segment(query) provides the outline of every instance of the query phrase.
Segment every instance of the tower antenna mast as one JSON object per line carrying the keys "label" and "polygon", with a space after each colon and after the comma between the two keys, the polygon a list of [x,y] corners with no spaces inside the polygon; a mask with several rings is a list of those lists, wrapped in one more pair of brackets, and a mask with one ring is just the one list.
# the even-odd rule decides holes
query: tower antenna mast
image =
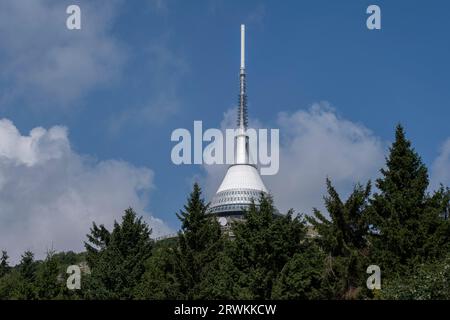
{"label": "tower antenna mast", "polygon": [[237,124],[239,129],[247,129],[248,122],[247,115],[247,101],[246,88],[245,57],[245,25],[241,24],[241,53],[240,76],[240,89],[239,98],[238,119]]}

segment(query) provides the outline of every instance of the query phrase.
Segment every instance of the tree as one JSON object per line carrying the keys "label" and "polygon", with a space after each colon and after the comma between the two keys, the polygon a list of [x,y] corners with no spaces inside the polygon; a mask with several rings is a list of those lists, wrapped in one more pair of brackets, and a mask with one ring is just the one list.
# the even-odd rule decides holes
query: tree
{"label": "tree", "polygon": [[16,279],[16,286],[13,291],[11,298],[15,299],[19,299],[28,300],[36,298],[36,290],[35,285],[37,264],[34,259],[34,255],[31,251],[27,250],[22,256],[18,268],[18,273]]}
{"label": "tree", "polygon": [[0,259],[0,278],[7,274],[10,270],[10,267],[8,261],[9,258],[6,251],[2,250],[2,255]]}
{"label": "tree", "polygon": [[426,218],[427,223],[421,223],[420,226],[421,230],[420,233],[425,237],[423,247],[418,249],[418,255],[425,258],[424,261],[437,259],[438,261],[450,251],[450,219],[449,215],[450,209],[450,188],[442,186],[432,194],[432,196],[428,197],[424,214]]}
{"label": "tree", "polygon": [[[431,198],[426,192],[429,181],[426,167],[422,162],[420,157],[411,146],[410,141],[406,139],[403,127],[399,124],[396,129],[395,140],[390,149],[390,153],[386,159],[386,168],[381,169],[382,177],[376,180],[376,185],[379,190],[371,202],[370,219],[371,227],[371,241],[374,247],[372,260],[380,265],[385,275],[391,275],[397,273],[405,273],[411,265],[424,262],[442,255],[448,248],[448,233],[447,237],[447,246],[443,248],[437,247],[445,241],[436,233],[442,233],[445,222],[442,216],[443,194],[439,193]],[[434,246],[428,239],[434,238]]]}
{"label": "tree", "polygon": [[25,253],[21,256],[21,260],[19,265],[19,269],[20,273],[24,278],[26,280],[30,282],[34,282],[35,281],[36,271],[36,263],[34,260],[34,253],[28,250],[24,252]]}
{"label": "tree", "polygon": [[181,229],[178,235],[178,246],[175,255],[175,268],[174,266],[175,277],[179,287],[181,299],[196,299],[201,298],[202,287],[201,289],[202,280],[205,275],[205,271],[208,266],[216,257],[223,247],[222,233],[220,227],[216,219],[208,213],[208,207],[201,195],[201,189],[196,182],[186,204],[177,216],[181,222]]}
{"label": "tree", "polygon": [[285,264],[274,285],[272,299],[290,299],[288,300],[300,299],[304,300],[325,299],[331,297],[331,293],[327,291],[325,263],[326,255],[320,248],[311,242],[304,250],[296,254]]}
{"label": "tree", "polygon": [[271,299],[273,285],[279,273],[288,261],[298,252],[302,250],[306,233],[305,223],[300,216],[293,218],[293,212],[289,211],[287,215],[279,215],[273,205],[272,197],[261,194],[258,206],[253,202],[245,216],[245,222],[236,222],[232,227],[234,239],[231,243],[232,248],[230,257],[235,267],[238,271],[238,281],[239,289],[237,298],[250,299]]}
{"label": "tree", "polygon": [[[137,299],[154,299],[158,300],[171,299],[180,299],[179,287],[175,275],[175,255],[176,245],[168,244],[161,245],[158,243],[158,247],[154,247],[152,255],[147,261],[145,265],[146,270],[140,282],[136,287],[134,291],[134,297]],[[165,240],[160,241],[165,243]]]}
{"label": "tree", "polygon": [[20,274],[18,270],[12,269],[9,273],[0,278],[0,300],[5,300],[9,299],[13,300],[22,299],[26,299],[30,296],[25,289],[25,282],[23,278]]}
{"label": "tree", "polygon": [[121,224],[114,222],[114,226],[111,233],[102,225],[98,226],[94,223],[85,245],[87,252],[87,261],[92,273],[87,277],[87,297],[98,299],[131,299],[133,296],[133,290],[140,280],[145,270],[145,262],[151,255],[153,242],[150,238],[151,231],[146,223],[142,221],[142,217],[137,218],[135,212],[130,208],[124,212]]}
{"label": "tree", "polygon": [[318,233],[316,240],[318,244],[328,255],[328,272],[329,280],[335,287],[335,296],[338,298],[355,298],[359,293],[365,273],[365,269],[368,265],[368,241],[367,237],[369,228],[366,215],[371,187],[370,181],[365,187],[358,184],[354,187],[353,191],[345,203],[340,198],[338,194],[328,178],[326,181],[328,193],[324,198],[325,202],[325,206],[330,216],[330,221],[317,209],[314,210],[314,216],[307,217],[308,221]]}
{"label": "tree", "polygon": [[441,260],[430,263],[423,264],[413,267],[407,275],[399,276],[394,277],[385,281],[381,291],[381,299],[410,300],[433,300],[450,299],[450,254]]}
{"label": "tree", "polygon": [[47,252],[46,260],[40,265],[37,271],[36,280],[36,287],[37,295],[38,299],[42,299],[46,300],[51,299],[56,299],[64,288],[65,281],[58,277],[60,273],[60,269],[54,251],[51,250]]}

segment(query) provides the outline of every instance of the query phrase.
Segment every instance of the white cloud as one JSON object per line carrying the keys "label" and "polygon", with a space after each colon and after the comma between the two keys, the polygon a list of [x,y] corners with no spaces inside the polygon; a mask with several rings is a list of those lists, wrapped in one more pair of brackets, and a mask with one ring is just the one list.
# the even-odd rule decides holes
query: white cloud
{"label": "white cloud", "polygon": [[[334,110],[326,104],[314,104],[308,111],[300,110],[292,114],[280,113],[277,121],[280,131],[281,138],[280,153],[280,169],[277,175],[263,177],[266,185],[273,195],[277,206],[282,212],[292,207],[298,212],[311,213],[313,207],[323,208],[323,196],[326,192],[325,187],[325,180],[328,175],[341,194],[346,196],[357,182],[365,183],[369,179],[376,177],[384,162],[384,153],[383,144],[364,126],[339,117]],[[216,190],[223,176],[224,171],[207,165],[205,181],[206,188]]]}
{"label": "white cloud", "polygon": [[118,75],[125,58],[124,51],[122,47],[110,33],[114,18],[117,11],[119,1],[95,2],[81,2],[81,30],[67,30],[66,25],[67,14],[65,9],[70,3],[63,1],[48,1],[22,0],[20,1],[1,1],[0,6],[0,67],[2,71],[0,78],[6,86],[1,98],[5,104],[11,99],[23,98],[32,100],[35,105],[41,102],[46,104],[50,101],[59,106],[66,106],[87,93],[94,87],[108,83]]}
{"label": "white cloud", "polygon": [[440,153],[433,163],[431,169],[431,174],[430,185],[432,189],[438,188],[441,183],[445,186],[450,186],[450,138],[447,138],[440,149]]}
{"label": "white cloud", "polygon": [[123,210],[130,206],[134,208],[139,215],[143,215],[153,230],[153,237],[172,232],[162,221],[154,217],[145,209],[148,204],[148,193],[153,189],[153,171],[146,168],[137,168],[125,162],[116,160],[100,161],[75,153],[71,148],[66,128],[56,126],[49,129],[35,128],[26,136],[22,136],[11,121],[2,119],[0,125],[0,248],[7,249],[15,263],[22,252],[27,249],[34,251],[41,258],[46,250],[52,247],[57,250],[82,250],[85,237],[93,221],[110,227],[115,219],[120,220]]}

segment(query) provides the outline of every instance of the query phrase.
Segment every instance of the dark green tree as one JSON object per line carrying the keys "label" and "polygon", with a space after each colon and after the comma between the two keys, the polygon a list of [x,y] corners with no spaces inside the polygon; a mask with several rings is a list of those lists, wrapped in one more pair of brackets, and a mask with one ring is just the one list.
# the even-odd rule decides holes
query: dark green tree
{"label": "dark green tree", "polygon": [[139,282],[145,270],[145,262],[151,255],[153,242],[150,238],[151,231],[146,223],[142,221],[142,217],[137,218],[135,212],[130,208],[125,211],[120,224],[115,221],[113,229],[110,233],[103,225],[98,226],[94,223],[85,245],[87,252],[86,258],[89,266],[91,274],[87,276],[86,287],[87,297],[98,299],[132,299],[134,288]]}
{"label": "dark green tree", "polygon": [[59,267],[58,262],[55,256],[55,252],[51,249],[47,254],[46,258],[42,264],[38,268],[36,276],[36,293],[38,299],[47,300],[59,298],[60,293],[62,292],[64,288],[65,282]]}
{"label": "dark green tree", "polygon": [[441,260],[415,266],[406,274],[401,276],[396,276],[386,280],[383,285],[380,294],[380,299],[401,300],[450,300],[450,255],[449,255]]}
{"label": "dark green tree", "polygon": [[285,299],[292,300],[296,299],[307,300],[312,300],[332,298],[332,292],[329,288],[327,281],[325,265],[326,255],[319,247],[310,242],[303,251],[295,254],[285,265],[279,275],[274,285],[272,299]]}
{"label": "dark green tree", "polygon": [[330,216],[330,220],[325,217],[318,209],[314,209],[314,216],[306,217],[318,234],[318,237],[315,239],[318,244],[328,255],[327,269],[330,283],[334,285],[335,298],[355,298],[358,294],[363,285],[363,280],[365,276],[365,269],[368,265],[368,234],[369,226],[367,220],[367,210],[371,187],[370,182],[364,187],[360,185],[356,185],[353,191],[345,203],[341,199],[329,179],[326,180],[328,195],[324,197],[325,202],[325,206]]}
{"label": "dark green tree", "polygon": [[34,254],[28,250],[24,252],[24,253],[18,266],[18,274],[11,278],[16,280],[16,285],[11,294],[11,299],[15,299],[28,300],[36,298],[36,289],[35,285],[36,277],[36,272],[38,263],[34,259]]}
{"label": "dark green tree", "polygon": [[175,253],[177,242],[175,246],[171,244],[159,244],[162,242],[166,242],[166,240],[161,240],[153,250],[152,256],[147,261],[145,265],[146,270],[140,282],[135,288],[134,295],[136,299],[154,299],[158,300],[171,299],[179,299],[180,297],[178,282],[175,276]]}
{"label": "dark green tree", "polygon": [[293,218],[292,210],[285,215],[280,215],[274,207],[272,197],[261,194],[258,206],[253,202],[245,216],[245,222],[236,222],[233,226],[234,239],[231,243],[232,248],[230,258],[238,272],[237,284],[239,288],[237,298],[252,299],[270,299],[272,295],[272,288],[280,272],[288,261],[298,252],[302,251],[306,234],[306,226],[301,216]]}
{"label": "dark green tree", "polygon": [[193,299],[204,298],[201,296],[202,288],[202,280],[205,276],[205,271],[209,264],[214,261],[218,253],[223,249],[223,240],[220,226],[215,218],[208,213],[208,207],[201,195],[201,189],[196,182],[186,204],[177,216],[181,222],[181,229],[178,235],[178,247],[175,253],[175,265],[174,270],[177,283],[179,287],[180,298],[185,299]]}
{"label": "dark green tree", "polygon": [[[395,135],[395,141],[390,148],[390,152],[386,160],[386,167],[381,170],[382,177],[376,180],[376,185],[379,191],[375,194],[371,204],[370,216],[373,250],[372,261],[380,266],[386,276],[398,273],[405,273],[411,265],[425,262],[430,259],[434,259],[448,251],[448,228],[443,217],[445,202],[445,196],[443,192],[436,193],[434,197],[430,197],[426,191],[429,184],[427,170],[420,157],[411,146],[410,141],[406,139],[403,127],[398,124]],[[434,243],[430,242],[432,238]]]}
{"label": "dark green tree", "polygon": [[26,251],[25,251],[21,258],[20,264],[19,265],[19,269],[20,273],[24,278],[26,280],[30,282],[34,282],[35,281],[37,265],[34,259],[34,253],[28,250]]}
{"label": "dark green tree", "polygon": [[7,274],[10,270],[10,267],[8,262],[9,256],[7,255],[7,251],[3,250],[2,251],[2,255],[0,259],[0,278]]}
{"label": "dark green tree", "polygon": [[204,275],[202,278],[200,288],[200,297],[207,299],[234,299],[240,295],[241,288],[239,285],[239,281],[240,273],[236,267],[231,257],[231,243],[229,239],[226,239],[224,243],[225,246],[223,250],[216,255],[216,258],[207,265],[204,270]]}
{"label": "dark green tree", "polygon": [[8,273],[0,278],[0,300],[7,300],[11,299],[15,300],[22,299],[26,299],[33,296],[26,293],[28,292],[25,288],[26,282],[20,274],[18,270],[13,269]]}
{"label": "dark green tree", "polygon": [[415,259],[423,261],[432,260],[440,260],[450,252],[450,219],[449,215],[450,209],[450,188],[442,186],[432,194],[432,196],[428,197],[424,214],[426,223],[420,223],[420,234],[422,234],[425,239],[422,247],[418,251],[418,255],[423,259]]}

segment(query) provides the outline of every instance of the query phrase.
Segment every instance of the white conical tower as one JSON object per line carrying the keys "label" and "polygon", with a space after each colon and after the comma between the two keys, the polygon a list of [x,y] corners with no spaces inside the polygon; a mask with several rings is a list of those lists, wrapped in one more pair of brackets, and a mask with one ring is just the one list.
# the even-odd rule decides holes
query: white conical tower
{"label": "white conical tower", "polygon": [[257,202],[261,192],[266,193],[268,192],[257,170],[256,166],[250,164],[249,157],[247,126],[247,107],[246,84],[245,61],[245,26],[241,24],[241,54],[240,79],[240,86],[238,114],[236,144],[235,163],[229,167],[227,172],[211,203],[210,207],[211,213],[215,214],[220,217],[219,221],[224,225],[234,218],[240,218],[244,210],[250,205],[252,198]]}

